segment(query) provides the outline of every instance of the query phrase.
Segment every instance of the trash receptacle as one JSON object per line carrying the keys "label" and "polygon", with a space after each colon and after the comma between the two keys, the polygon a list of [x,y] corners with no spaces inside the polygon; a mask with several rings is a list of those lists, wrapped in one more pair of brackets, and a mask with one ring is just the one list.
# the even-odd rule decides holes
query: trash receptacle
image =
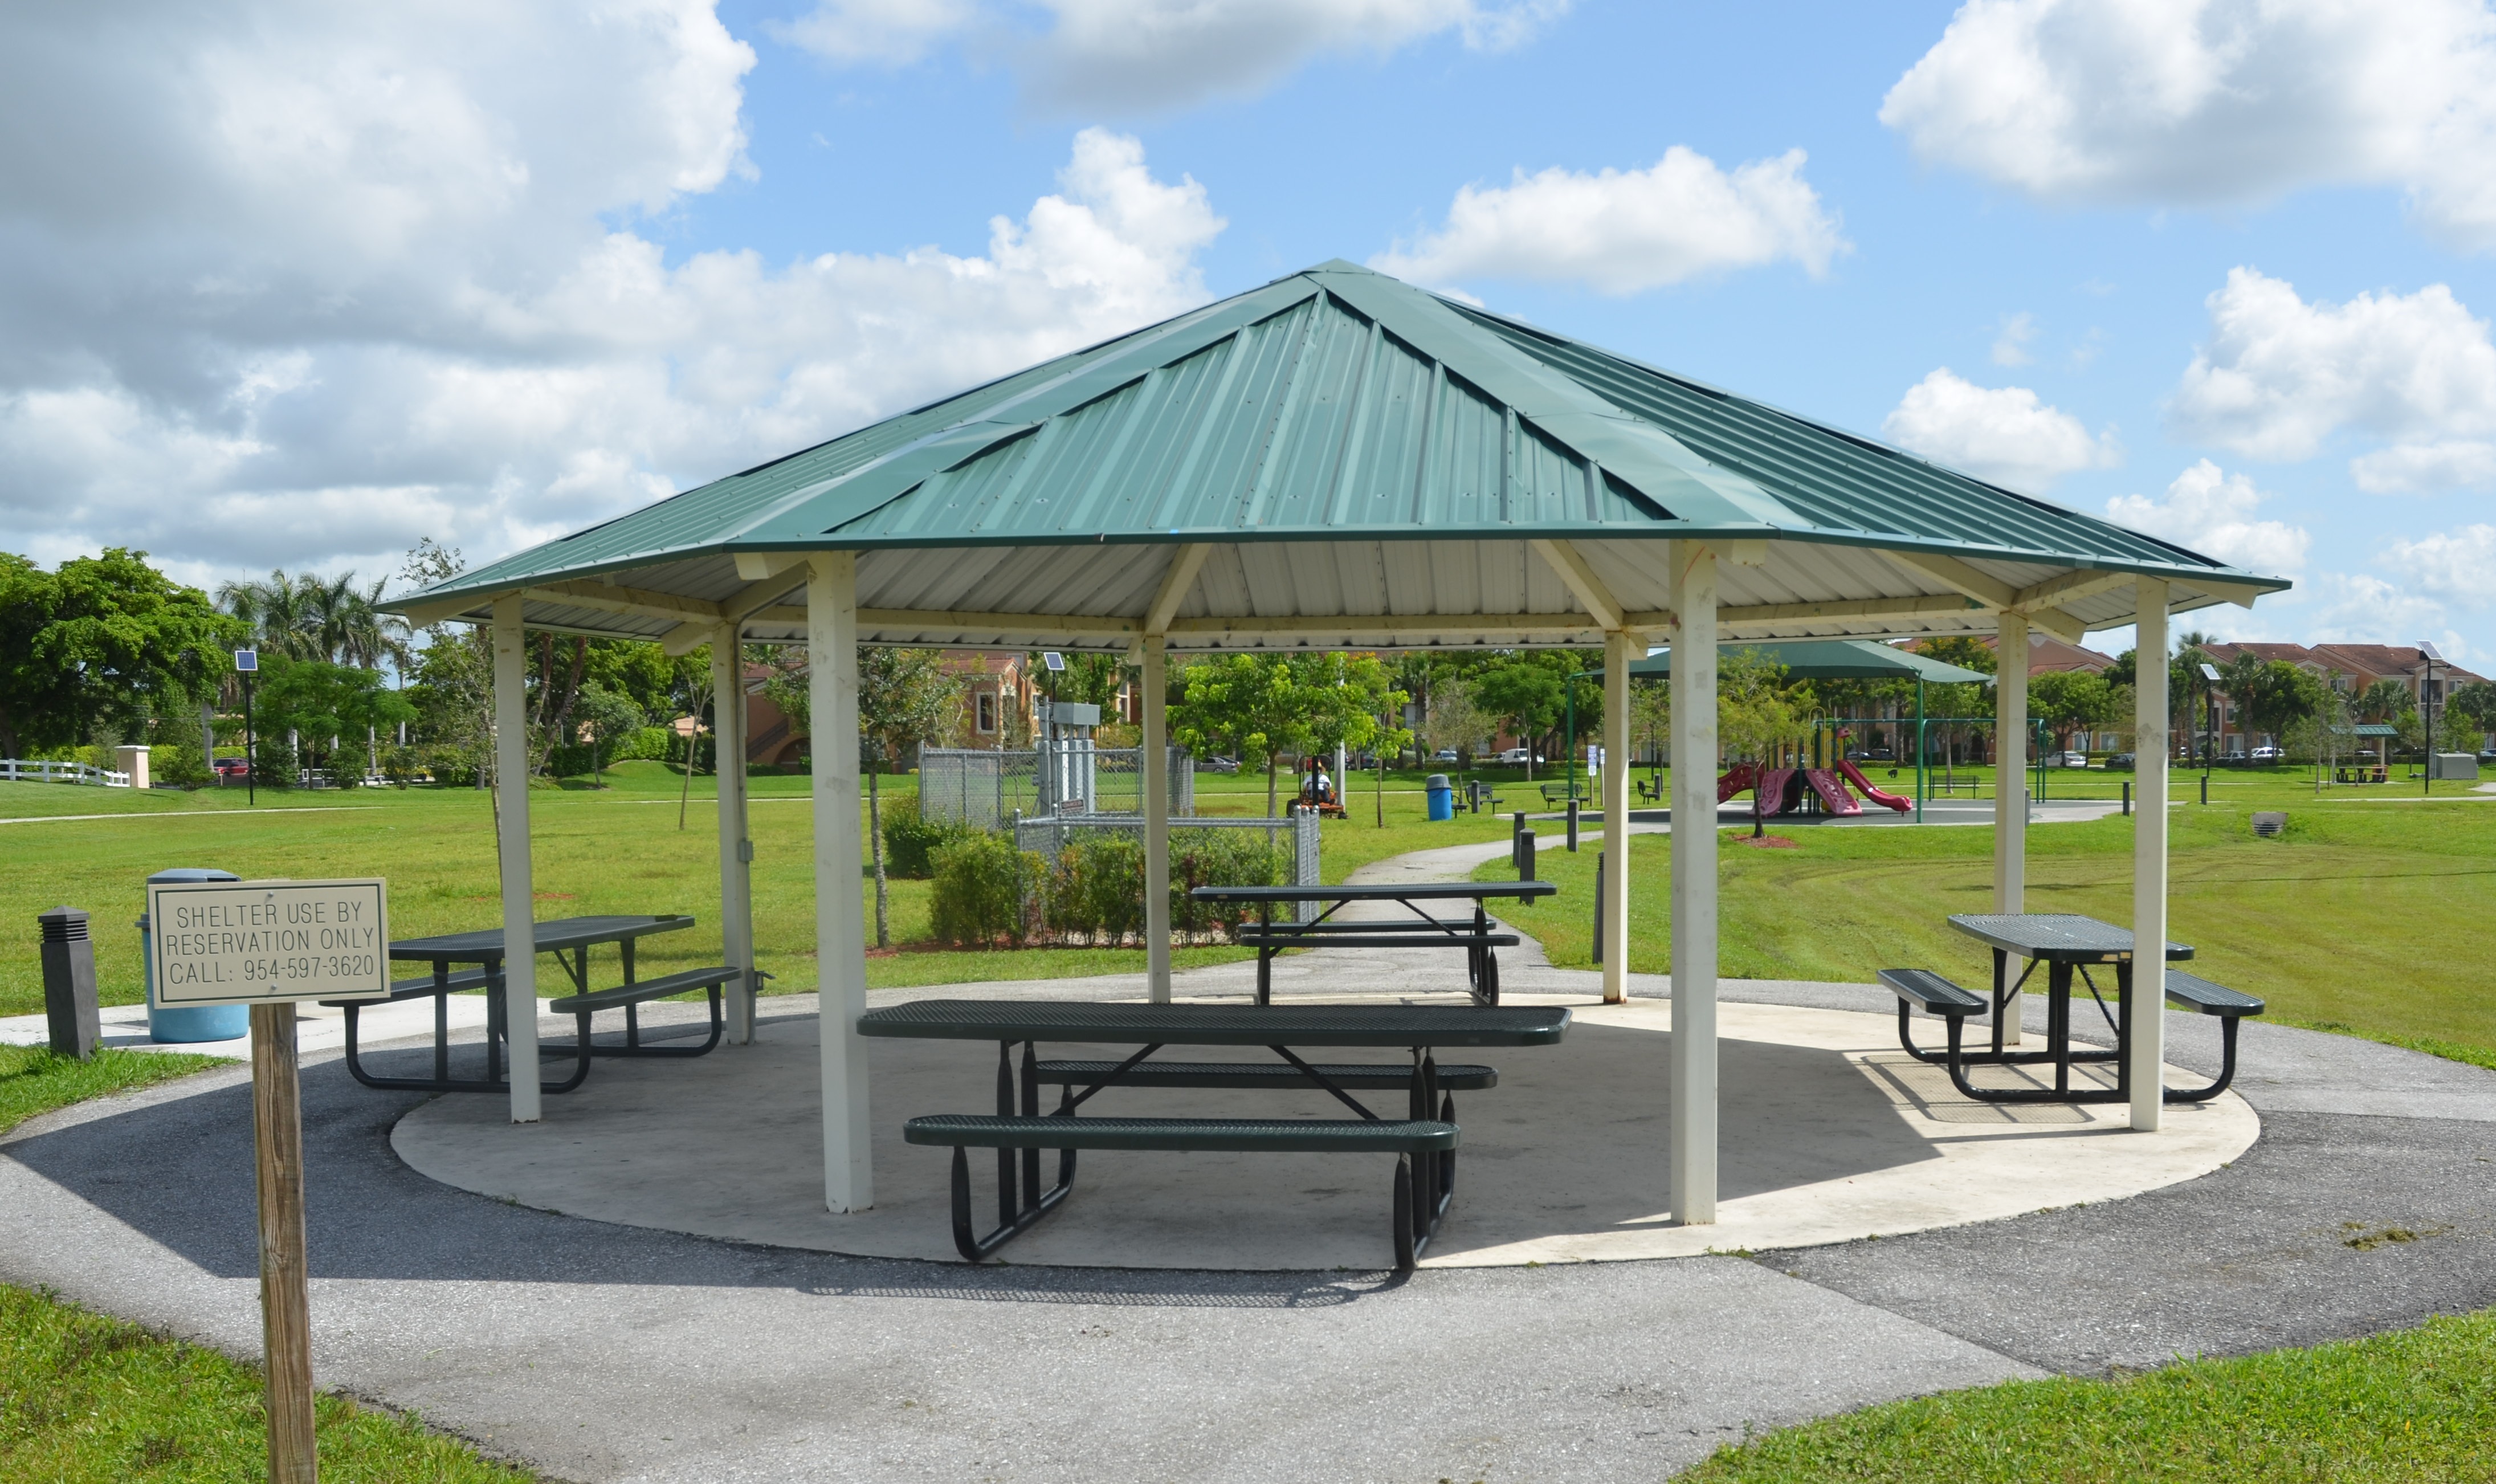
{"label": "trash receptacle", "polygon": [[1443,774],[1432,774],[1424,780],[1427,799],[1427,818],[1432,821],[1452,820],[1454,791],[1448,776]]}
{"label": "trash receptacle", "polygon": [[[152,962],[153,936],[148,916],[143,913],[137,924],[141,932],[150,1039],[160,1043],[191,1043],[235,1039],[250,1033],[248,1005],[187,1006],[165,1007],[157,1004]],[[229,871],[203,868],[174,868],[158,872],[147,878],[149,883],[224,881],[236,881],[242,878]]]}

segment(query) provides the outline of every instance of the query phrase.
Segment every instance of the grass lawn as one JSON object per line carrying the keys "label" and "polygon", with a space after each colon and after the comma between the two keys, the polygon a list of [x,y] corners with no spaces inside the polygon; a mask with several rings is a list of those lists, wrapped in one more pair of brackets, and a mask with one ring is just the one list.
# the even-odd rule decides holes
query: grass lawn
{"label": "grass lawn", "polygon": [[0,1134],[37,1115],[93,1097],[147,1086],[229,1063],[220,1058],[119,1049],[102,1049],[86,1061],[57,1055],[44,1047],[0,1046]]}
{"label": "grass lawn", "polygon": [[1695,1484],[1815,1484],[1835,1480],[1904,1484],[2088,1484],[2157,1480],[2485,1481],[2496,1471],[2496,1311],[2483,1311],[2367,1339],[2225,1360],[2197,1360],[2108,1381],[2061,1379],[2016,1382],[1895,1403],[1775,1432],[1725,1449],[1681,1477]]}
{"label": "grass lawn", "polygon": [[[391,934],[402,937],[492,926],[499,917],[491,796],[466,787],[264,793],[250,809],[238,789],[135,793],[61,784],[0,783],[0,819],[53,821],[5,825],[14,868],[0,877],[0,1016],[43,1009],[35,914],[63,902],[90,911],[103,1001],[134,1004],[143,998],[137,918],[144,908],[144,876],[171,867],[213,867],[246,877],[382,875],[390,881]],[[698,918],[694,930],[643,940],[636,958],[641,973],[657,974],[719,962],[717,831],[712,779],[697,776],[679,829],[680,775],[640,761],[608,770],[605,789],[575,780],[531,792],[535,882],[541,916],[684,911]],[[776,994],[815,988],[810,778],[758,775],[751,785],[757,956]],[[1036,949],[1011,953],[931,952],[927,882],[890,880],[888,912],[895,950],[868,960],[871,987],[1142,971],[1142,950]],[[1388,828],[1375,826],[1377,800],[1355,788],[1353,819],[1326,823],[1322,869],[1330,881],[1366,861],[1427,845],[1504,835],[1507,825],[1485,816],[1428,826],[1419,774],[1390,774],[1383,801]],[[1204,806],[1263,813],[1263,776],[1206,775],[1199,780]],[[878,785],[886,809],[915,809],[915,779],[887,777]],[[1174,959],[1183,967],[1242,957],[1240,949],[1185,948]]]}
{"label": "grass lawn", "polygon": [[[2269,1000],[2273,1019],[2361,1034],[2496,1066],[2496,1005],[2483,991],[2496,974],[2496,941],[2483,929],[2496,915],[2496,800],[2449,783],[2436,803],[2372,790],[2326,790],[2322,803],[2297,783],[2242,778],[2214,785],[2210,806],[2189,804],[2170,809],[2170,935],[2197,948],[2196,971]],[[1727,976],[1868,982],[1881,966],[1929,966],[1972,986],[1990,979],[1985,951],[1945,925],[1947,913],[1990,909],[1990,827],[1791,827],[1782,831],[1793,848],[1759,849],[1739,842],[1749,831],[1728,831],[1721,854],[1722,970]],[[2119,816],[2089,823],[2040,825],[2029,830],[2028,902],[2032,910],[2078,912],[2118,923],[2130,922],[2133,821]],[[1562,965],[1591,963],[1593,854],[1542,848],[1537,868],[1561,894],[1518,915]],[[1632,842],[1631,967],[1642,973],[1669,969],[1669,837],[1650,835]],[[2285,809],[2288,832],[2270,840],[2252,837],[2249,816],[2255,807]],[[1511,875],[1504,859],[1477,872],[1486,879]]]}
{"label": "grass lawn", "polygon": [[[0,1478],[63,1484],[254,1479],[266,1468],[260,1372],[213,1351],[151,1335],[138,1326],[96,1315],[25,1289],[0,1284]],[[450,1483],[526,1480],[531,1474],[485,1462],[456,1441],[428,1435],[418,1424],[325,1397],[319,1403],[319,1444],[325,1479]],[[36,1115],[91,1098],[232,1064],[206,1056],[107,1049],[83,1062],[38,1048],[0,1047],[0,1133]]]}
{"label": "grass lawn", "polygon": [[[214,1350],[168,1339],[24,1289],[0,1284],[0,1477],[56,1484],[119,1484],[123,1481],[223,1481],[262,1479],[266,1469],[262,1373]],[[324,1395],[316,1406],[319,1460],[324,1480],[405,1484],[518,1484],[534,1474],[484,1460],[456,1440],[428,1434],[419,1423]]]}

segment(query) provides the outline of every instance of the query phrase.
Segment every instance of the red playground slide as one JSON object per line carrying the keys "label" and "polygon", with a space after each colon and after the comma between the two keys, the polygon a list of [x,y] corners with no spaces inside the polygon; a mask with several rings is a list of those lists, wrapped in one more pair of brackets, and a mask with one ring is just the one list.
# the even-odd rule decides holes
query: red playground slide
{"label": "red playground slide", "polygon": [[1852,761],[1840,759],[1839,768],[1848,779],[1870,801],[1903,814],[1912,811],[1914,805],[1910,799],[1887,792],[1871,784]]}
{"label": "red playground slide", "polygon": [[1755,783],[1755,770],[1750,763],[1737,764],[1718,780],[1718,802],[1720,805],[1740,793],[1751,789]]}
{"label": "red playground slide", "polygon": [[1755,795],[1755,811],[1761,817],[1771,817],[1787,812],[1790,788],[1796,770],[1790,769],[1766,769],[1760,772]]}
{"label": "red playground slide", "polygon": [[1808,784],[1817,794],[1829,813],[1840,816],[1860,815],[1861,807],[1848,792],[1835,772],[1825,769],[1804,769],[1804,776]]}

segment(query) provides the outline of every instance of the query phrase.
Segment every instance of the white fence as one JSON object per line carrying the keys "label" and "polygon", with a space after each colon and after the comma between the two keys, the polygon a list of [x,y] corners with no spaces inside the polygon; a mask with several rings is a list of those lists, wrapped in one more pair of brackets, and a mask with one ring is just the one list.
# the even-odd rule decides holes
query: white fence
{"label": "white fence", "polygon": [[81,762],[33,760],[0,759],[0,781],[24,781],[97,784],[107,787],[130,787],[129,773],[105,770]]}
{"label": "white fence", "polygon": [[[1173,832],[1200,830],[1264,830],[1269,844],[1289,843],[1291,867],[1290,886],[1316,886],[1320,884],[1320,821],[1316,811],[1294,805],[1285,817],[1174,817],[1170,822]],[[1016,849],[1036,851],[1052,860],[1076,832],[1109,830],[1135,833],[1140,838],[1144,821],[1134,812],[1026,817],[1012,820]],[[1324,907],[1317,901],[1297,903],[1297,921],[1312,921]]]}

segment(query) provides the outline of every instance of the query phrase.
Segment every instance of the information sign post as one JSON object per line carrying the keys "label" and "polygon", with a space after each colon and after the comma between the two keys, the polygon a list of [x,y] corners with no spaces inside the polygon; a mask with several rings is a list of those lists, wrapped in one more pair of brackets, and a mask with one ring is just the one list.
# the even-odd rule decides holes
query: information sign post
{"label": "information sign post", "polygon": [[254,1116],[268,1442],[268,1478],[275,1484],[315,1484],[317,1470],[310,1351],[299,1087],[295,1007],[297,1000],[388,997],[388,933],[386,882],[370,878],[347,880],[150,883],[149,911],[154,936],[153,970],[158,1003],[172,1005],[249,1004],[251,1016]]}

